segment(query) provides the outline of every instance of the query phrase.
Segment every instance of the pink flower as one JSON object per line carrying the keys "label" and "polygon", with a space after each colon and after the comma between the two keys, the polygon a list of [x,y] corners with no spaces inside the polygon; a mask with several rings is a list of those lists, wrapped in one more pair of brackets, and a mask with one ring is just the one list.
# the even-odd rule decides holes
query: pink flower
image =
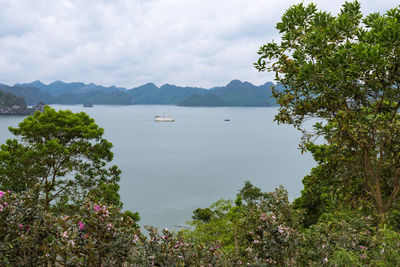
{"label": "pink flower", "polygon": [[0,198],[4,196],[5,192],[4,192],[0,190]]}
{"label": "pink flower", "polygon": [[256,244],[261,243],[259,242],[261,241],[257,240],[252,241]]}
{"label": "pink flower", "polygon": [[262,215],[261,213],[261,220],[266,221],[267,220],[267,216],[264,212]]}
{"label": "pink flower", "polygon": [[19,228],[20,230],[23,226],[23,224],[19,224]]}
{"label": "pink flower", "polygon": [[63,232],[62,236],[66,238],[68,237],[68,234],[66,230],[65,232]]}
{"label": "pink flower", "polygon": [[81,230],[83,230],[84,226],[84,225],[80,220],[78,223],[80,231]]}
{"label": "pink flower", "polygon": [[110,231],[112,226],[112,224],[110,223],[106,225],[108,226],[107,227],[108,231]]}
{"label": "pink flower", "polygon": [[326,256],[323,260],[324,263],[327,263],[328,262],[328,258]]}
{"label": "pink flower", "polygon": [[138,237],[135,233],[133,241],[135,243],[137,243],[139,238]]}
{"label": "pink flower", "polygon": [[365,259],[365,255],[363,253],[361,256],[362,259]]}
{"label": "pink flower", "polygon": [[100,210],[100,206],[98,205],[94,205],[94,210],[98,212]]}
{"label": "pink flower", "polygon": [[362,245],[360,247],[362,250],[367,249],[367,248]]}

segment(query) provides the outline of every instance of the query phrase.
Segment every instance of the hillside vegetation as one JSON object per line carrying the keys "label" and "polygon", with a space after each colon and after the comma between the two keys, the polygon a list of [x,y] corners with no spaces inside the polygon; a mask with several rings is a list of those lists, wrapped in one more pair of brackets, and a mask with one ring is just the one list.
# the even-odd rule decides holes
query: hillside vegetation
{"label": "hillside vegetation", "polygon": [[18,106],[24,108],[26,108],[26,104],[23,98],[22,97],[18,97],[14,95],[9,93],[5,93],[1,91],[0,92],[0,107],[9,107]]}

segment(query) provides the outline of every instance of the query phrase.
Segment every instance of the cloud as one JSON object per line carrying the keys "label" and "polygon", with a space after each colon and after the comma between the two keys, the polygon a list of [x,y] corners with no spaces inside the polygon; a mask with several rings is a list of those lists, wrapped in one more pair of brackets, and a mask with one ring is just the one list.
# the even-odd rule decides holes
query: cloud
{"label": "cloud", "polygon": [[[251,64],[256,61],[258,47],[268,41],[279,38],[274,26],[288,6],[299,2],[288,0],[277,1],[265,0],[189,0],[102,0],[41,0],[37,1],[23,0],[0,0],[0,82],[6,83],[27,82],[39,79],[45,82],[50,82],[55,80],[93,82],[100,84],[133,87],[152,81],[157,84],[172,83],[181,85],[209,87],[228,83],[231,79],[239,79],[261,84],[274,78],[272,74],[257,72]],[[362,0],[363,12],[381,11],[396,6],[396,1],[383,0],[378,3]],[[318,7],[335,13],[340,10],[341,2],[323,0],[318,2]]]}

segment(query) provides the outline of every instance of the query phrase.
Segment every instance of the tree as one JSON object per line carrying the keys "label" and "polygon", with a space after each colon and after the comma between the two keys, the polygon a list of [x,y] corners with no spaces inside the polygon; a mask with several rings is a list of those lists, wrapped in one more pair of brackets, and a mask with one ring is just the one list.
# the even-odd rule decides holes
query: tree
{"label": "tree", "polygon": [[[365,191],[372,200],[380,218],[396,205],[399,199],[400,183],[400,118],[399,114],[400,100],[400,8],[394,8],[383,14],[373,13],[363,18],[358,1],[345,3],[339,13],[335,16],[323,11],[318,11],[314,3],[307,6],[301,4],[293,6],[286,11],[277,27],[281,35],[281,43],[271,42],[262,46],[259,51],[260,58],[254,66],[260,71],[275,71],[276,79],[286,88],[281,92],[275,91],[274,95],[280,105],[279,112],[276,119],[279,123],[290,123],[304,132],[302,145],[304,149],[312,137],[323,136],[328,144],[332,146],[336,160],[340,163],[340,170],[342,177],[358,177],[362,179]],[[305,131],[304,122],[311,118],[318,119],[312,131]]]}
{"label": "tree", "polygon": [[15,135],[16,139],[8,140],[0,148],[0,188],[17,192],[25,191],[37,184],[41,185],[39,195],[43,200],[45,208],[49,209],[54,202],[53,208],[64,208],[68,206],[80,205],[90,192],[96,192],[93,197],[97,200],[103,198],[105,202],[120,206],[118,191],[119,187],[117,183],[119,179],[120,171],[116,166],[109,166],[114,154],[111,152],[112,144],[103,138],[103,130],[85,113],[73,113],[69,111],[57,111],[47,106],[43,113],[37,112],[32,116],[28,116],[15,128],[9,127],[10,132]]}
{"label": "tree", "polygon": [[336,152],[333,146],[326,145],[317,145],[310,142],[307,146],[307,150],[312,153],[314,159],[318,164],[316,167],[312,168],[311,173],[303,178],[304,189],[301,192],[301,196],[294,200],[294,208],[304,210],[304,218],[303,225],[307,227],[318,222],[321,215],[339,210],[344,211],[358,209],[362,208],[363,212],[370,213],[369,207],[363,204],[370,202],[364,193],[363,181],[359,176],[348,177],[343,175],[343,170],[341,170],[341,162],[334,158]]}

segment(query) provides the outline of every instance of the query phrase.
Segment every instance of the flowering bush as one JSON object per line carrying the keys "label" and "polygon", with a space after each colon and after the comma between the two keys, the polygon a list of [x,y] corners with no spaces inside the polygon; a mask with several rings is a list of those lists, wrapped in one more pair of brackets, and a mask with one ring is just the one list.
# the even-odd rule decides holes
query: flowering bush
{"label": "flowering bush", "polygon": [[2,192],[0,202],[0,261],[0,265],[21,266],[56,264],[71,266],[83,265],[100,266],[120,265],[129,262],[135,235],[138,231],[133,220],[126,216],[117,208],[96,204],[89,201],[72,215],[61,215],[44,210],[41,200],[32,198],[35,194],[28,192],[19,195],[8,192]]}
{"label": "flowering bush", "polygon": [[398,252],[400,248],[400,234],[390,229],[377,227],[373,217],[355,211],[343,212],[344,211],[331,214],[325,214],[318,223],[305,230],[305,239],[301,249],[302,255],[300,265],[319,265],[326,264],[338,266],[396,266],[400,260],[400,256]]}
{"label": "flowering bush", "polygon": [[198,221],[194,221],[193,225],[197,227],[194,231],[186,233],[187,237],[197,243],[219,242],[222,245],[221,250],[223,253],[224,262],[229,262],[233,265],[265,265],[294,266],[299,256],[298,249],[302,239],[302,234],[298,229],[300,222],[300,214],[293,209],[287,198],[287,191],[281,187],[270,193],[262,193],[257,190],[250,183],[245,185],[246,190],[242,190],[237,199],[235,205],[229,201],[220,201],[210,207],[215,216],[208,222]]}
{"label": "flowering bush", "polygon": [[212,243],[204,244],[198,244],[183,238],[182,233],[172,233],[167,229],[163,229],[161,233],[156,229],[152,227],[146,227],[148,233],[148,237],[139,234],[136,238],[136,244],[133,257],[134,258],[133,262],[139,266],[222,266],[223,262],[221,256],[220,245]]}
{"label": "flowering bush", "polygon": [[58,214],[44,209],[43,202],[36,198],[37,194],[32,190],[19,194],[0,191],[0,266],[36,266],[40,265],[65,266],[173,266],[179,265],[186,266],[221,266],[221,254],[218,244],[206,244],[202,245],[184,240],[181,233],[176,234],[164,229],[160,235],[155,228],[149,227],[148,237],[143,234],[129,215],[122,213],[119,208],[105,205],[88,200],[86,204],[72,214]]}
{"label": "flowering bush", "polygon": [[240,194],[235,203],[231,201],[219,201],[210,208],[211,216],[209,221],[192,221],[196,229],[182,231],[175,233],[166,229],[159,231],[152,227],[146,227],[148,234],[143,234],[129,215],[122,213],[119,207],[109,206],[89,199],[71,214],[62,214],[46,209],[34,188],[23,193],[16,194],[9,191],[0,191],[0,266],[7,266],[58,266],[241,266],[319,266],[323,265],[342,266],[396,266],[400,260],[400,234],[387,227],[378,227],[373,217],[354,211],[323,214],[318,222],[307,229],[302,229],[302,217],[288,200],[286,190],[281,187],[270,193],[257,194],[257,198],[247,198],[245,194]]}

